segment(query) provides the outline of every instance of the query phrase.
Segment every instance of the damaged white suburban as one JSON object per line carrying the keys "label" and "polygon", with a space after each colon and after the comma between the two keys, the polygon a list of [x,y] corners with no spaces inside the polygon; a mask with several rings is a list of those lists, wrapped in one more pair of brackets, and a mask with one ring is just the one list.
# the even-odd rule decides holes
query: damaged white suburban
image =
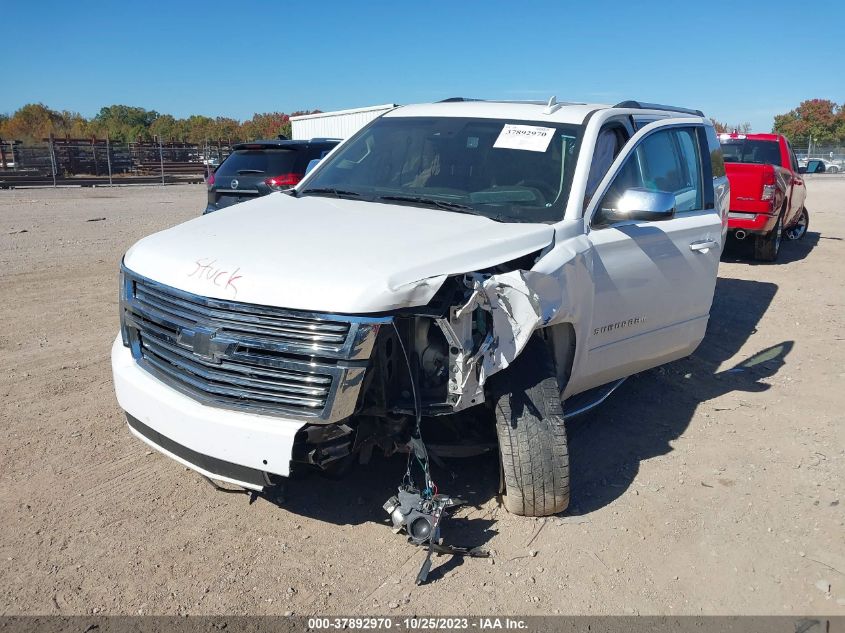
{"label": "damaged white suburban", "polygon": [[126,253],[121,270],[121,331],[111,351],[116,393],[133,433],[153,447],[211,478],[260,491],[301,467],[341,471],[378,449],[388,453],[413,449],[421,427],[433,458],[499,448],[505,506],[514,513],[540,516],[564,511],[569,501],[569,460],[564,420],[600,401],[623,377],[690,354],[704,337],[726,228],[728,186],[713,126],[700,112],[631,101],[616,105],[453,101],[395,108],[341,144],[292,191],[273,194],[199,218],[144,239]]}

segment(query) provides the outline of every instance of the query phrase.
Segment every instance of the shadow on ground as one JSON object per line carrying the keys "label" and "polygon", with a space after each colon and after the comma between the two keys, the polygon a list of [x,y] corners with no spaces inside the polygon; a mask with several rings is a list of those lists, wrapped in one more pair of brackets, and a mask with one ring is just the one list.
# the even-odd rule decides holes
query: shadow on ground
{"label": "shadow on ground", "polygon": [[761,282],[719,278],[708,330],[703,343],[692,356],[632,377],[599,409],[582,419],[573,419],[569,425],[573,495],[569,514],[586,514],[607,505],[625,492],[635,477],[642,461],[671,451],[670,442],[684,434],[700,403],[733,392],[760,392],[770,387],[761,380],[776,374],[794,345],[792,341],[759,350],[729,369],[718,371],[721,365],[735,356],[756,330],[757,324],[768,308],[777,290],[776,284]]}
{"label": "shadow on ground", "polygon": [[728,236],[722,257],[723,261],[746,264],[755,266],[760,265],[766,266],[787,264],[804,259],[818,243],[821,238],[819,232],[808,231],[802,240],[791,241],[784,239],[781,246],[778,258],[774,263],[754,260],[753,236],[740,241]]}

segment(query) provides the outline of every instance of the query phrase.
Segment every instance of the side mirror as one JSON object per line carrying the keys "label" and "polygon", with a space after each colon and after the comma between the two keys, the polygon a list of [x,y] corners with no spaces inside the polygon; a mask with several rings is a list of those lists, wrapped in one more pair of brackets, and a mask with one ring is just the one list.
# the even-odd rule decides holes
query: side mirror
{"label": "side mirror", "polygon": [[629,188],[619,198],[614,208],[601,208],[601,217],[604,223],[612,223],[624,221],[663,221],[672,219],[675,214],[675,197],[672,193],[661,191],[653,191],[641,188]]}
{"label": "side mirror", "polygon": [[306,168],[305,174],[307,174],[311,171],[319,164],[321,159],[312,159],[308,164]]}
{"label": "side mirror", "polygon": [[807,169],[806,166],[799,166],[797,171],[799,172],[797,173],[803,174],[807,173]]}

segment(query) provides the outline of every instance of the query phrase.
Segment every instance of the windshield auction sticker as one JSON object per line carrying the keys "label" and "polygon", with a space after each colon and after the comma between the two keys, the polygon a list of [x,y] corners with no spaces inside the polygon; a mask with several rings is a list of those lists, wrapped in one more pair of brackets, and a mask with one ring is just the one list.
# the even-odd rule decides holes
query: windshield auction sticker
{"label": "windshield auction sticker", "polygon": [[511,149],[540,152],[546,151],[554,135],[555,129],[553,128],[523,125],[505,124],[493,147]]}

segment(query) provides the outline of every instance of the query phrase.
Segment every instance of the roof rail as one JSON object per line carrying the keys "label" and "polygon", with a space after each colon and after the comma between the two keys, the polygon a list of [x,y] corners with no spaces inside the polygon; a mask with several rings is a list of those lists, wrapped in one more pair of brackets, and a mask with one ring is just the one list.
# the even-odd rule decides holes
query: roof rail
{"label": "roof rail", "polygon": [[456,97],[452,97],[450,98],[443,99],[437,102],[440,103],[464,102],[473,102],[484,101],[481,99],[474,98]]}
{"label": "roof rail", "polygon": [[312,137],[309,142],[326,142],[341,141],[344,139],[337,137]]}
{"label": "roof rail", "polygon": [[700,110],[665,105],[642,102],[631,100],[627,100],[619,103],[614,106],[616,108],[624,108],[641,109],[665,111],[677,112],[699,116],[704,116],[704,113]]}

